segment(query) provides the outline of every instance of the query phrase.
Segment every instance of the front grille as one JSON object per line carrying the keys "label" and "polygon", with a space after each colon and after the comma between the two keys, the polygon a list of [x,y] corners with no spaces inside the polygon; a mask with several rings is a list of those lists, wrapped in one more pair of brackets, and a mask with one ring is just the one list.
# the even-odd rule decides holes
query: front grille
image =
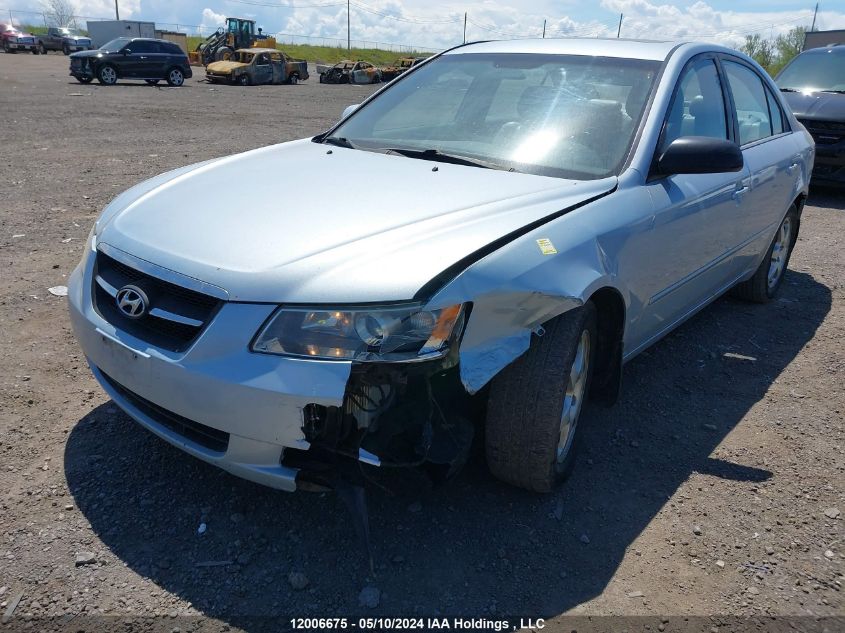
{"label": "front grille", "polygon": [[[185,351],[206,327],[223,303],[218,299],[163,280],[126,265],[98,250],[94,274],[93,288],[94,306],[99,315],[116,327],[158,347],[177,352]],[[139,319],[129,318],[118,308],[115,293],[129,283],[142,289],[149,299],[147,314]]]}
{"label": "front grille", "polygon": [[798,119],[813,137],[817,144],[821,145],[834,144],[845,140],[845,122],[831,121],[825,121],[809,119]]}
{"label": "front grille", "polygon": [[143,413],[152,419],[158,424],[211,451],[225,453],[228,447],[229,439],[229,434],[181,416],[149,401],[128,389],[100,370],[101,374],[111,387]]}

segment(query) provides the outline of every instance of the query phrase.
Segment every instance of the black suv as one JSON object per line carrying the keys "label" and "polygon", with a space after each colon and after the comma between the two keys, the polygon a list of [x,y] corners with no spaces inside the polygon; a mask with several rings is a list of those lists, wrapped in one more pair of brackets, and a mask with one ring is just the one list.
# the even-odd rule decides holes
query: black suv
{"label": "black suv", "polygon": [[796,117],[813,136],[816,146],[815,166],[812,177],[813,184],[845,187],[845,45],[841,44],[806,50],[793,59],[778,75],[775,81],[785,94],[786,100]]}
{"label": "black suv", "polygon": [[152,86],[163,79],[171,86],[181,86],[186,78],[190,78],[192,73],[187,56],[177,44],[164,40],[140,38],[117,38],[107,43],[97,50],[73,53],[70,57],[70,75],[75,77],[80,83],[90,83],[95,77],[103,85],[113,85],[120,79],[133,79],[144,80]]}

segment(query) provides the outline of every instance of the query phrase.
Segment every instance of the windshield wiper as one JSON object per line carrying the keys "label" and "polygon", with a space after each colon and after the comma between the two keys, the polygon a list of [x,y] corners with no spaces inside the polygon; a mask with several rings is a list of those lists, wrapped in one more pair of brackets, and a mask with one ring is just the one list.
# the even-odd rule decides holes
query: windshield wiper
{"label": "windshield wiper", "polygon": [[789,87],[781,87],[779,88],[781,92],[799,92],[799,90]]}
{"label": "windshield wiper", "polygon": [[352,149],[356,148],[347,138],[343,137],[335,137],[331,136],[322,140],[322,143]]}
{"label": "windshield wiper", "polygon": [[497,163],[477,159],[455,154],[446,153],[434,148],[424,149],[396,148],[380,148],[373,151],[381,151],[385,153],[392,153],[397,154],[411,158],[454,164],[490,169],[506,169],[513,172],[513,168],[507,168]]}

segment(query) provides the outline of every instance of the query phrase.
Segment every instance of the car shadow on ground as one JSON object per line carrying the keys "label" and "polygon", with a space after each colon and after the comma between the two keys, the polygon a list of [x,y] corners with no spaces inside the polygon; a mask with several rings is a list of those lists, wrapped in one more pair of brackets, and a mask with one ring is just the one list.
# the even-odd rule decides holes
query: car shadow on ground
{"label": "car shadow on ground", "polygon": [[[626,366],[622,399],[612,409],[587,408],[581,453],[574,474],[560,491],[543,497],[504,486],[491,479],[481,457],[474,457],[457,478],[434,490],[420,474],[397,474],[368,490],[375,573],[371,574],[346,510],[333,494],[280,493],[233,478],[176,450],[134,424],[110,402],[95,409],[72,429],[66,445],[65,466],[69,489],[102,544],[106,565],[124,565],[193,605],[200,613],[234,623],[244,616],[411,615],[455,614],[491,617],[500,614],[552,617],[602,593],[626,555],[636,555],[636,540],[684,482],[699,472],[707,483],[727,479],[749,489],[778,474],[768,471],[764,453],[711,454],[769,389],[819,327],[831,307],[831,291],[808,274],[789,271],[777,301],[758,306],[723,298]],[[380,606],[370,611],[359,605],[359,591],[369,584],[382,590]],[[311,584],[304,590],[293,590],[287,579],[291,570],[305,572]],[[691,538],[692,526],[681,526],[683,535]],[[201,522],[208,527],[203,535],[196,533]],[[782,422],[772,413],[772,429]]]}
{"label": "car shadow on ground", "polygon": [[813,206],[822,207],[828,209],[840,211],[845,211],[845,187],[838,188],[813,186],[810,191],[807,204]]}

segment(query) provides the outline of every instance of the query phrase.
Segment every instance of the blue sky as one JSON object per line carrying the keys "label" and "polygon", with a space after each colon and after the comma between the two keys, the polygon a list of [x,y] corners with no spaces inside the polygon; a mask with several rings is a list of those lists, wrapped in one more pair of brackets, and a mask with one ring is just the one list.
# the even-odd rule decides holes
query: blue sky
{"label": "blue sky", "polygon": [[[463,13],[468,12],[468,39],[493,39],[542,35],[543,19],[547,20],[547,36],[615,36],[620,12],[625,15],[622,26],[622,36],[660,39],[667,38],[693,38],[738,45],[746,34],[758,33],[769,38],[798,25],[810,25],[814,1],[768,0],[597,0],[588,4],[575,0],[524,0],[518,4],[496,0],[478,0],[434,2],[427,0],[352,0],[352,39],[439,48],[459,43],[463,37]],[[324,38],[346,39],[346,0],[119,0],[121,17],[154,21],[172,28],[176,24],[191,26],[201,25],[209,31],[229,15],[252,17],[269,33],[283,33]],[[845,1],[822,0],[816,25],[822,29],[845,28]],[[68,0],[81,16],[113,17],[114,0]],[[43,0],[0,0],[0,7],[39,11]],[[18,21],[28,16],[16,14]]]}

